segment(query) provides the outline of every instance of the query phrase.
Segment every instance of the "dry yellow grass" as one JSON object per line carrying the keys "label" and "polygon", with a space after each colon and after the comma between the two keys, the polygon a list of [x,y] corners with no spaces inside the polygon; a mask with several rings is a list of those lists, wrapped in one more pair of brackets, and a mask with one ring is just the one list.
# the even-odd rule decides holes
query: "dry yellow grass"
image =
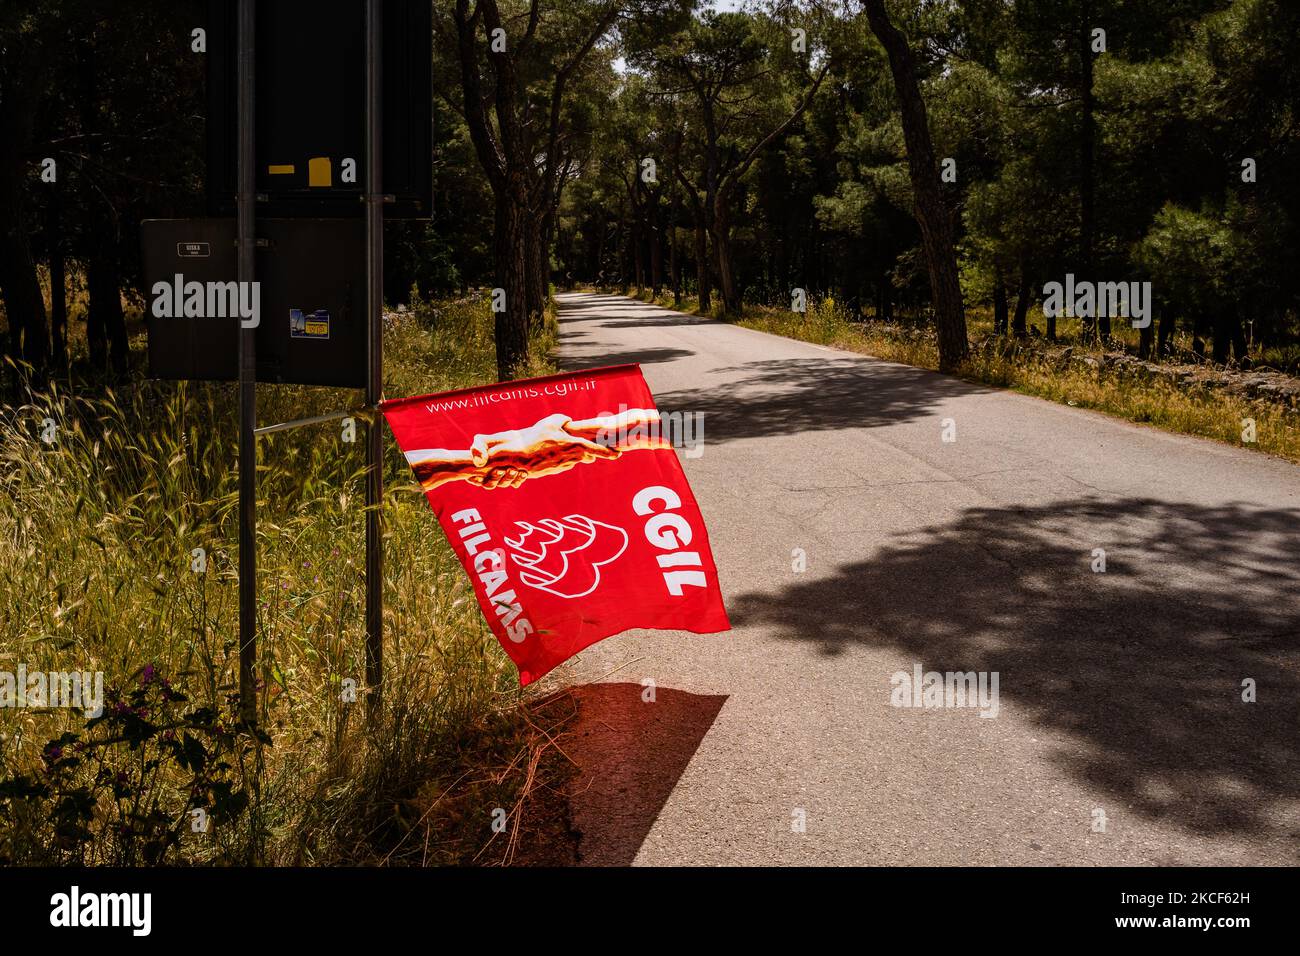
{"label": "dry yellow grass", "polygon": [[[211,742],[212,759],[199,775],[169,757],[165,738],[118,719],[91,728],[76,710],[30,708],[0,712],[0,821],[0,859],[18,863],[262,862],[317,863],[505,861],[513,851],[510,831],[499,837],[491,828],[493,808],[506,808],[515,830],[540,747],[510,664],[481,618],[470,587],[400,455],[390,445],[386,469],[386,627],[384,707],[375,725],[366,727],[362,702],[345,702],[345,680],[364,686],[363,441],[345,442],[338,421],[259,439],[259,715],[270,744],[237,734],[233,704],[237,681],[237,494],[235,408],[231,386],[142,382],[88,401],[54,390],[0,418],[0,670],[96,671],[158,726],[201,708],[215,714],[207,727],[178,727],[170,733]],[[495,380],[492,318],[485,299],[423,304],[387,321],[388,395],[429,392]],[[259,420],[270,423],[357,404],[355,392],[278,386],[259,389]],[[204,834],[190,833],[188,788],[196,781],[213,792],[241,794]],[[58,774],[51,774],[46,744],[66,732],[80,735],[59,749]],[[109,731],[147,734],[141,746],[101,742]],[[48,787],[44,799],[21,799],[15,779]],[[163,678],[188,701],[174,705],[154,694]],[[87,793],[95,800],[89,817],[68,808]],[[47,418],[59,429],[54,443],[40,440]],[[192,570],[196,547],[206,552],[206,573]],[[553,340],[553,325],[536,346],[543,357]]]}
{"label": "dry yellow grass", "polygon": [[[1159,378],[1141,377],[1110,370],[1041,362],[1032,351],[998,347],[991,342],[990,347],[976,349],[959,374],[968,380],[1014,390],[1053,401],[1091,409],[1173,432],[1203,437],[1259,451],[1300,463],[1300,410],[1274,402],[1250,399],[1209,388],[1184,388]],[[810,303],[806,315],[770,307],[747,306],[738,324],[757,330],[933,370],[938,368],[937,348],[932,330],[895,324],[851,323],[843,310],[828,298]],[[992,326],[987,316],[974,315],[970,323],[973,337],[986,337]],[[1063,339],[1077,337],[1077,320],[1063,321],[1059,330]],[[1136,333],[1124,328],[1116,332],[1117,342],[1136,343]],[[1244,421],[1254,421],[1255,442],[1243,441]],[[682,310],[698,315],[698,301],[686,298]],[[661,295],[654,302],[672,308],[671,294]],[[721,318],[721,310],[715,307],[711,315]]]}

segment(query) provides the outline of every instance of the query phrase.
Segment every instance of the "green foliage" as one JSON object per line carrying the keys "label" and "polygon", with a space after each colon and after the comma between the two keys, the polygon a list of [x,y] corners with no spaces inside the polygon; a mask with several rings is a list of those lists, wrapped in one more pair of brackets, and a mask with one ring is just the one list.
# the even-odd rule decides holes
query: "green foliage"
{"label": "green foliage", "polygon": [[1221,217],[1192,211],[1170,204],[1157,214],[1150,231],[1137,246],[1135,258],[1152,276],[1170,298],[1197,309],[1213,308],[1229,290],[1241,257],[1239,238]]}
{"label": "green foliage", "polygon": [[188,834],[211,833],[217,852],[214,862],[239,862],[248,849],[228,843],[250,806],[250,763],[256,759],[256,744],[271,744],[265,732],[242,733],[232,716],[206,707],[187,707],[187,698],[151,666],[144,667],[128,690],[108,689],[101,715],[90,717],[79,731],[66,731],[43,746],[41,770],[0,778],[0,863],[27,865],[157,865],[182,861],[182,843]]}
{"label": "green foliage", "polygon": [[[495,191],[485,170],[510,151],[513,182],[526,183],[539,242],[554,247],[554,280],[631,286],[635,279],[668,286],[674,264],[679,287],[697,294],[696,273],[717,287],[723,247],[739,290],[750,302],[784,302],[794,286],[829,295],[861,312],[925,314],[929,297],[894,91],[884,54],[857,5],[758,2],[737,13],[690,0],[644,0],[615,6],[594,0],[544,0],[530,32],[531,3],[496,0],[511,64],[499,87],[481,16],[471,33],[488,110],[489,149],[479,150],[466,123],[462,66],[451,4],[435,14],[435,221],[389,226],[386,292],[391,301],[458,293],[494,279]],[[1152,279],[1157,301],[1188,331],[1214,325],[1212,298],[1233,303],[1259,354],[1290,346],[1300,310],[1300,272],[1285,268],[1300,244],[1300,138],[1294,112],[1300,97],[1300,6],[1288,0],[1003,0],[925,3],[898,0],[889,6],[916,56],[938,158],[954,160],[957,179],[942,188],[957,221],[964,295],[973,308],[988,306],[1001,288],[1014,300],[1022,285],[1036,307],[1043,283],[1083,269],[1085,246],[1092,247],[1092,269],[1106,281]],[[136,280],[136,225],[141,216],[197,211],[201,168],[201,62],[186,51],[191,7],[176,4],[158,16],[145,4],[120,12],[105,2],[37,4],[22,0],[0,22],[7,44],[0,88],[37,89],[35,118],[13,163],[53,154],[64,164],[65,248],[78,261],[108,262],[124,287]],[[20,212],[37,261],[48,251],[49,194],[23,174]],[[742,158],[793,106],[826,63],[831,71],[801,120],[766,144],[748,167]],[[563,87],[554,144],[549,123],[555,79],[596,26],[608,23]],[[512,89],[511,150],[504,150],[498,105]],[[1084,166],[1093,170],[1094,214],[1084,229]],[[41,61],[61,48],[74,69],[40,72]],[[1204,263],[1190,253],[1195,234],[1215,243]],[[1106,50],[1085,57],[1093,29],[1105,29]],[[656,160],[658,182],[640,182],[638,162]],[[1256,182],[1240,180],[1246,157],[1258,164]],[[697,226],[712,234],[699,253],[695,244]],[[546,170],[555,172],[551,195],[541,195]],[[806,31],[806,49],[791,43],[794,29]],[[1155,250],[1179,245],[1167,260]]]}

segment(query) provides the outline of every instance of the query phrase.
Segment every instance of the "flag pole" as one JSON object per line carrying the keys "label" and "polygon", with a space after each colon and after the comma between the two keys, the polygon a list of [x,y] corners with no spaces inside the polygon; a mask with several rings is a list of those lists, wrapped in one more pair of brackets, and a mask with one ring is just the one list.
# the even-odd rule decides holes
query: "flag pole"
{"label": "flag pole", "polygon": [[[257,718],[256,671],[257,654],[256,587],[257,560],[256,545],[256,374],[255,329],[241,325],[239,333],[238,391],[239,397],[239,695],[241,719],[251,727]],[[243,288],[255,280],[255,201],[254,86],[255,0],[239,0],[237,31],[237,97],[238,121],[237,192],[237,278]]]}
{"label": "flag pole", "polygon": [[[382,398],[383,214],[381,137],[382,133],[382,0],[365,0],[366,82],[365,200],[366,232],[367,329],[367,365],[366,406],[375,407]],[[366,656],[367,716],[371,721],[379,714],[382,701],[383,571],[382,515],[383,477],[382,419],[377,414],[367,424],[366,533]]]}

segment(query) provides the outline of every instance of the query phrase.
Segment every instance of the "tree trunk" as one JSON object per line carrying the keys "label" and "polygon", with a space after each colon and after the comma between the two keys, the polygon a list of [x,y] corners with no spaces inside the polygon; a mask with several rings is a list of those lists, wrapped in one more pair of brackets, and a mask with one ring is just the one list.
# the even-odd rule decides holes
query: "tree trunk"
{"label": "tree trunk", "polygon": [[[127,369],[127,340],[120,296],[120,280],[117,262],[117,246],[116,223],[111,220],[113,211],[106,198],[101,202],[92,200],[91,219],[95,224],[86,268],[89,299],[87,332],[91,363],[96,369],[107,370],[110,366],[114,375],[123,375]],[[78,87],[78,107],[84,134],[93,134],[99,131],[100,123],[98,51],[88,42],[81,49],[77,65]]]}
{"label": "tree trunk", "polygon": [[642,216],[635,208],[632,214],[630,240],[630,245],[635,288],[635,293],[638,297],[642,294],[645,281]]}
{"label": "tree trunk", "polygon": [[663,266],[662,257],[662,247],[661,220],[658,197],[653,195],[651,199],[649,221],[650,263],[650,277],[652,296],[657,299],[661,291]]}
{"label": "tree trunk", "polygon": [[57,192],[52,195],[48,210],[47,227],[47,243],[50,283],[50,315],[52,350],[52,365],[57,370],[66,370],[68,363],[67,342],[66,273],[65,263],[61,205],[59,196]]}
{"label": "tree trunk", "polygon": [[674,190],[670,219],[668,240],[669,246],[669,275],[673,293],[674,307],[680,307],[681,301],[681,276],[678,231],[677,227],[679,207],[678,196]]}
{"label": "tree trunk", "polygon": [[883,322],[890,322],[893,317],[893,286],[887,271],[882,271],[877,286],[877,307],[876,320]]}
{"label": "tree trunk", "polygon": [[540,280],[540,290],[544,307],[550,303],[551,269],[551,252],[555,245],[556,225],[556,209],[552,208],[544,218],[541,235],[540,261],[541,265]]}
{"label": "tree trunk", "polygon": [[884,0],[863,0],[869,23],[888,55],[900,109],[916,215],[929,272],[938,337],[940,370],[954,370],[969,353],[965,318],[957,267],[953,223],[941,193],[925,105],[919,89],[913,55],[906,40],[890,21],[884,7]]}
{"label": "tree trunk", "polygon": [[0,73],[6,86],[0,93],[0,289],[3,293],[9,326],[10,352],[15,361],[23,360],[31,364],[38,374],[43,373],[47,360],[49,335],[44,304],[29,240],[29,230],[21,182],[32,171],[27,167],[25,156],[31,145],[37,98],[23,84],[34,72],[36,50],[16,44],[11,49],[2,51],[4,69]]}
{"label": "tree trunk", "polygon": [[[550,125],[543,141],[529,134],[540,127],[530,124],[530,107],[520,77],[520,52],[527,47],[527,40],[514,43],[510,50],[492,50],[487,58],[495,92],[491,100],[484,94],[484,78],[476,36],[481,27],[485,39],[503,31],[501,13],[495,0],[466,0],[455,0],[451,11],[455,26],[466,124],[480,164],[492,186],[496,205],[495,218],[496,281],[505,294],[504,311],[496,314],[498,376],[504,380],[520,372],[527,360],[529,304],[539,316],[545,300],[549,266],[543,248],[528,249],[528,241],[535,236],[533,209],[556,200],[562,187],[557,185],[561,108],[567,81],[617,16],[616,8],[605,8],[593,21],[587,37],[552,76]],[[545,155],[545,166],[538,168],[538,155]],[[488,118],[489,107],[495,115],[495,125]]]}
{"label": "tree trunk", "polygon": [[106,357],[102,346],[97,367],[110,369],[115,376],[122,376],[127,372],[129,361],[129,346],[121,300],[121,278],[116,245],[109,232],[111,224],[103,221],[99,235],[98,249],[92,251],[87,267],[87,282],[89,298],[88,317],[94,317],[101,330],[101,342],[107,346]]}
{"label": "tree trunk", "polygon": [[1250,363],[1248,352],[1248,345],[1239,310],[1234,310],[1230,322],[1230,332],[1234,356],[1239,366],[1243,368],[1250,368]]}
{"label": "tree trunk", "polygon": [[121,376],[126,373],[128,344],[121,301],[120,278],[112,250],[101,247],[87,263],[88,309],[88,337],[92,363],[100,370],[110,368],[114,375]]}
{"label": "tree trunk", "polygon": [[1031,285],[1028,275],[1022,272],[1017,294],[1017,298],[1012,325],[1012,333],[1016,338],[1023,339],[1027,337],[1027,314],[1031,296]]}
{"label": "tree trunk", "polygon": [[21,209],[19,177],[15,171],[0,188],[0,286],[3,290],[6,311],[10,329],[10,350],[13,357],[28,362],[39,375],[46,367],[49,336],[44,303]]}
{"label": "tree trunk", "polygon": [[[1080,254],[1077,281],[1095,281],[1094,269],[1095,223],[1094,169],[1095,163],[1095,98],[1093,86],[1094,62],[1091,47],[1091,0],[1083,0],[1078,36],[1080,64],[1080,98],[1081,110],[1079,136],[1080,189]],[[1096,336],[1098,328],[1097,317],[1081,317],[1083,339],[1088,342]],[[1101,323],[1103,338],[1109,337],[1109,319]]]}
{"label": "tree trunk", "polygon": [[102,269],[97,259],[93,258],[86,263],[87,290],[89,299],[86,316],[88,357],[91,367],[101,372],[106,372],[108,365],[108,339],[105,312],[106,301],[103,291]]}
{"label": "tree trunk", "polygon": [[778,302],[789,298],[791,285],[786,280],[785,274],[781,271],[780,264],[782,260],[782,248],[784,244],[774,236],[770,235],[764,236],[764,243],[769,251],[766,261],[766,270],[764,300],[770,303],[772,290],[780,290],[777,297]]}
{"label": "tree trunk", "polygon": [[518,377],[526,366],[528,347],[528,275],[526,245],[530,232],[528,206],[505,192],[496,197],[495,236],[495,278],[497,287],[504,290],[504,310],[494,315],[498,381],[505,381]]}
{"label": "tree trunk", "polygon": [[710,278],[708,264],[708,245],[706,231],[702,222],[697,220],[695,224],[695,252],[699,309],[702,314],[708,313],[711,309]]}
{"label": "tree trunk", "polygon": [[1008,330],[1009,308],[1007,290],[1001,272],[998,272],[995,278],[993,299],[994,309],[994,326],[993,331],[995,335],[1006,335]]}
{"label": "tree trunk", "polygon": [[1231,321],[1225,306],[1219,306],[1215,312],[1212,324],[1212,359],[1215,364],[1226,365],[1228,361],[1231,335],[1230,328]]}
{"label": "tree trunk", "polygon": [[731,229],[727,210],[715,210],[711,232],[721,296],[725,313],[729,315],[739,314],[741,310],[740,297],[735,283],[730,236]]}
{"label": "tree trunk", "polygon": [[530,215],[526,251],[527,277],[527,297],[526,304],[529,331],[541,328],[545,308],[549,293],[549,278],[547,246],[543,219]]}
{"label": "tree trunk", "polygon": [[1230,347],[1238,366],[1244,368],[1248,367],[1247,346],[1239,304],[1228,303],[1223,306],[1216,321],[1214,331],[1214,343],[1215,361],[1224,364],[1228,364]]}
{"label": "tree trunk", "polygon": [[732,255],[730,213],[725,199],[721,198],[715,203],[710,230],[716,262],[717,274],[724,311],[728,315],[740,314],[741,308],[740,297],[735,281]]}
{"label": "tree trunk", "polygon": [[[1140,330],[1139,343],[1139,358],[1143,360],[1150,360],[1156,329],[1155,322],[1151,322]],[[1160,309],[1162,324],[1164,310],[1162,306]]]}
{"label": "tree trunk", "polygon": [[1159,326],[1156,349],[1158,357],[1163,357],[1171,352],[1171,340],[1175,330],[1176,322],[1174,315],[1174,310],[1171,306],[1165,305],[1160,308]]}

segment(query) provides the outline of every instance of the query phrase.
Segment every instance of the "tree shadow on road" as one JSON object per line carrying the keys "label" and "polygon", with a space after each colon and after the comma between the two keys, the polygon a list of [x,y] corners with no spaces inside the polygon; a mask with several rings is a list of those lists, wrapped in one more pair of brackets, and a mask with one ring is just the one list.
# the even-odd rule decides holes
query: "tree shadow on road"
{"label": "tree shadow on road", "polygon": [[690,326],[708,324],[725,324],[713,319],[665,312],[661,309],[643,319],[619,320],[601,322],[599,327],[616,329],[631,328]]}
{"label": "tree shadow on road", "polygon": [[[599,328],[632,328],[710,324],[722,324],[717,320],[704,316],[690,315],[627,297],[612,295],[595,294],[566,300],[560,303],[561,311],[559,317],[561,327],[573,321],[598,321]],[[611,310],[616,310],[619,318],[609,319]]]}
{"label": "tree shadow on road", "polygon": [[[932,415],[945,401],[963,396],[990,393],[992,389],[922,369],[828,351],[826,357],[767,359],[713,369],[703,374],[699,386],[655,395],[660,411],[703,412],[706,443],[717,444],[737,439],[885,425]],[[713,320],[675,313],[619,296],[592,295],[564,302],[560,338],[564,344],[580,350],[591,331],[573,323],[592,322],[595,328],[628,328],[667,325],[711,324]],[[696,353],[679,348],[653,347],[647,349],[564,358],[565,368],[579,369],[630,362],[645,364],[673,361]],[[631,319],[598,322],[614,306]]]}
{"label": "tree shadow on road", "polygon": [[589,356],[564,356],[561,364],[566,371],[578,371],[624,364],[638,364],[642,365],[673,361],[691,356],[694,352],[685,349],[657,347],[643,349],[612,352],[603,352]]}
{"label": "tree shadow on road", "polygon": [[821,358],[763,360],[714,370],[707,375],[720,378],[717,384],[656,394],[656,403],[661,410],[703,411],[706,443],[716,444],[743,438],[798,434],[813,431],[876,427],[932,415],[943,402],[963,396],[991,392],[987,388],[917,368],[855,358],[830,356]]}
{"label": "tree shadow on road", "polygon": [[635,683],[594,683],[574,687],[557,696],[572,695],[579,711],[575,728],[557,742],[576,767],[576,777],[569,789],[570,827],[577,833],[577,862],[584,865],[630,865],[676,785],[727,699],[726,695],[699,695],[657,686],[653,703],[642,700],[647,688]]}
{"label": "tree shadow on road", "polygon": [[[928,671],[999,671],[1003,719],[1028,719],[1072,741],[1052,757],[1064,770],[1135,812],[1205,834],[1253,834],[1298,846],[1300,787],[1300,511],[1084,498],[1032,508],[969,509],[955,523],[909,533],[871,558],[772,594],[748,594],[728,603],[733,625],[775,625],[791,640],[812,642],[831,655],[854,643],[899,647]],[[888,701],[890,674],[863,674],[867,681]],[[1243,679],[1257,682],[1258,702],[1243,703]],[[1095,548],[1106,550],[1106,572],[1092,571]]]}

